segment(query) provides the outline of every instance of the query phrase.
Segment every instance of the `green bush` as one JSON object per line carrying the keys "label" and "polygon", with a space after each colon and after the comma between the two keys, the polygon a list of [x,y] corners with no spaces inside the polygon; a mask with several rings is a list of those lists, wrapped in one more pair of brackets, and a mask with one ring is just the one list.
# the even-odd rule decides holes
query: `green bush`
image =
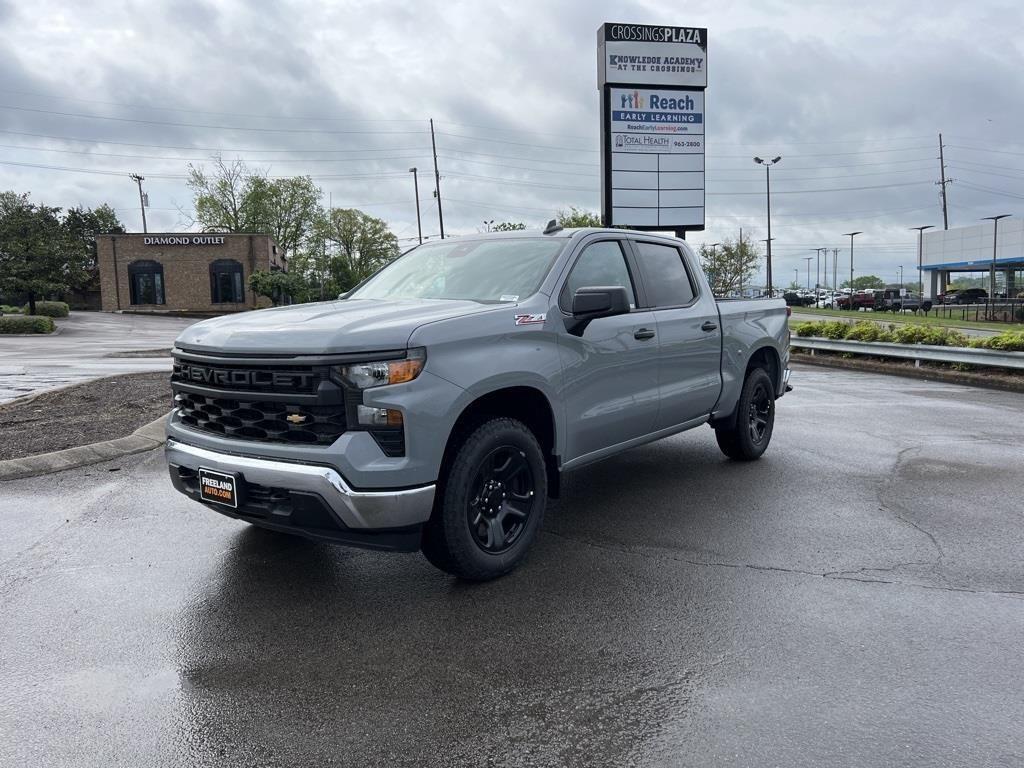
{"label": "green bush", "polygon": [[969,345],[974,348],[980,348],[1004,351],[1015,351],[1024,352],[1024,331],[1006,331],[995,336],[989,337],[982,337],[970,339]]}
{"label": "green bush", "polygon": [[6,315],[13,314],[21,314],[21,308],[16,306],[6,305],[0,304],[0,314]]}
{"label": "green bush", "polygon": [[0,317],[0,334],[44,334],[53,332],[56,328],[53,319],[47,316],[6,316]]}
{"label": "green bush", "polygon": [[[38,316],[44,316],[54,318],[61,318],[69,316],[69,307],[67,303],[56,301],[37,301],[35,304],[35,314]],[[22,309],[23,314],[29,315],[29,305],[25,304]]]}
{"label": "green bush", "polygon": [[939,346],[957,346],[962,347],[967,346],[967,337],[960,332],[952,329],[934,326],[905,325],[894,330],[892,334],[894,342],[906,344],[921,344]]}
{"label": "green bush", "polygon": [[821,321],[807,321],[793,324],[792,329],[798,337],[813,337],[821,335],[821,327],[824,323]]}
{"label": "green bush", "polygon": [[848,330],[851,326],[844,322],[838,321],[827,321],[822,324],[820,331],[821,335],[828,339],[837,340],[841,340],[845,338]]}
{"label": "green bush", "polygon": [[865,342],[890,342],[894,339],[892,332],[885,329],[874,322],[868,321],[859,321],[848,328],[845,338],[849,340]]}

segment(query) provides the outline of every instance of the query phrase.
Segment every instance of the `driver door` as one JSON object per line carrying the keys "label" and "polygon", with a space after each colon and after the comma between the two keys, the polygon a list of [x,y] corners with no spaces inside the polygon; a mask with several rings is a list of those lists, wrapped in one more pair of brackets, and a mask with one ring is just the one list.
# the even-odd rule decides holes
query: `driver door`
{"label": "driver door", "polygon": [[623,286],[630,298],[631,313],[592,320],[579,337],[563,331],[559,336],[559,347],[563,371],[563,400],[568,428],[565,461],[569,462],[648,434],[652,431],[658,408],[658,344],[654,312],[637,308],[637,282],[634,278],[635,270],[620,239],[604,239],[587,243],[575,259],[559,293],[559,305],[564,316],[571,316],[572,298],[577,288],[595,286]]}

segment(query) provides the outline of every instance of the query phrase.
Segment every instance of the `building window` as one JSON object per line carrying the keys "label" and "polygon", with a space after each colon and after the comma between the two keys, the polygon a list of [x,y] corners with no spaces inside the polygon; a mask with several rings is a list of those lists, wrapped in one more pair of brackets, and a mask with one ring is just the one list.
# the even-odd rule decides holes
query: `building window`
{"label": "building window", "polygon": [[130,287],[130,301],[132,305],[165,305],[163,266],[159,263],[148,259],[129,263],[128,272]]}
{"label": "building window", "polygon": [[210,264],[211,303],[215,304],[226,303],[241,303],[245,301],[243,281],[243,268],[240,262],[232,259],[219,259]]}

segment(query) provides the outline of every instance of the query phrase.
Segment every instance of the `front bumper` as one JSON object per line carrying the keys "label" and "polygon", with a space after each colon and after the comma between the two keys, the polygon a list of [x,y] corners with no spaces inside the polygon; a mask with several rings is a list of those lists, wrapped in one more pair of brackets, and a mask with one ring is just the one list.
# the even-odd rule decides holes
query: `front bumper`
{"label": "front bumper", "polygon": [[[320,538],[366,546],[373,546],[356,539],[367,533],[371,543],[377,534],[407,530],[411,533],[429,519],[433,507],[435,484],[408,489],[365,491],[354,490],[337,471],[329,467],[230,454],[198,447],[169,438],[165,450],[172,482],[178,490],[199,501],[198,487],[194,477],[200,467],[239,475],[242,483],[242,500],[237,510],[214,504],[207,505],[222,513],[268,527]],[[378,548],[394,549],[407,548],[387,544]]]}

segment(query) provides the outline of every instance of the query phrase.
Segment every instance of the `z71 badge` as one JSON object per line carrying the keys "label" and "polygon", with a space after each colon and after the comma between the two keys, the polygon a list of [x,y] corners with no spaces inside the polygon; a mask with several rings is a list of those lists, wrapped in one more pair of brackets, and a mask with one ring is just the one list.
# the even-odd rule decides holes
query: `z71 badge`
{"label": "z71 badge", "polygon": [[546,314],[521,314],[515,315],[515,325],[520,326],[534,324],[543,324],[546,320]]}

